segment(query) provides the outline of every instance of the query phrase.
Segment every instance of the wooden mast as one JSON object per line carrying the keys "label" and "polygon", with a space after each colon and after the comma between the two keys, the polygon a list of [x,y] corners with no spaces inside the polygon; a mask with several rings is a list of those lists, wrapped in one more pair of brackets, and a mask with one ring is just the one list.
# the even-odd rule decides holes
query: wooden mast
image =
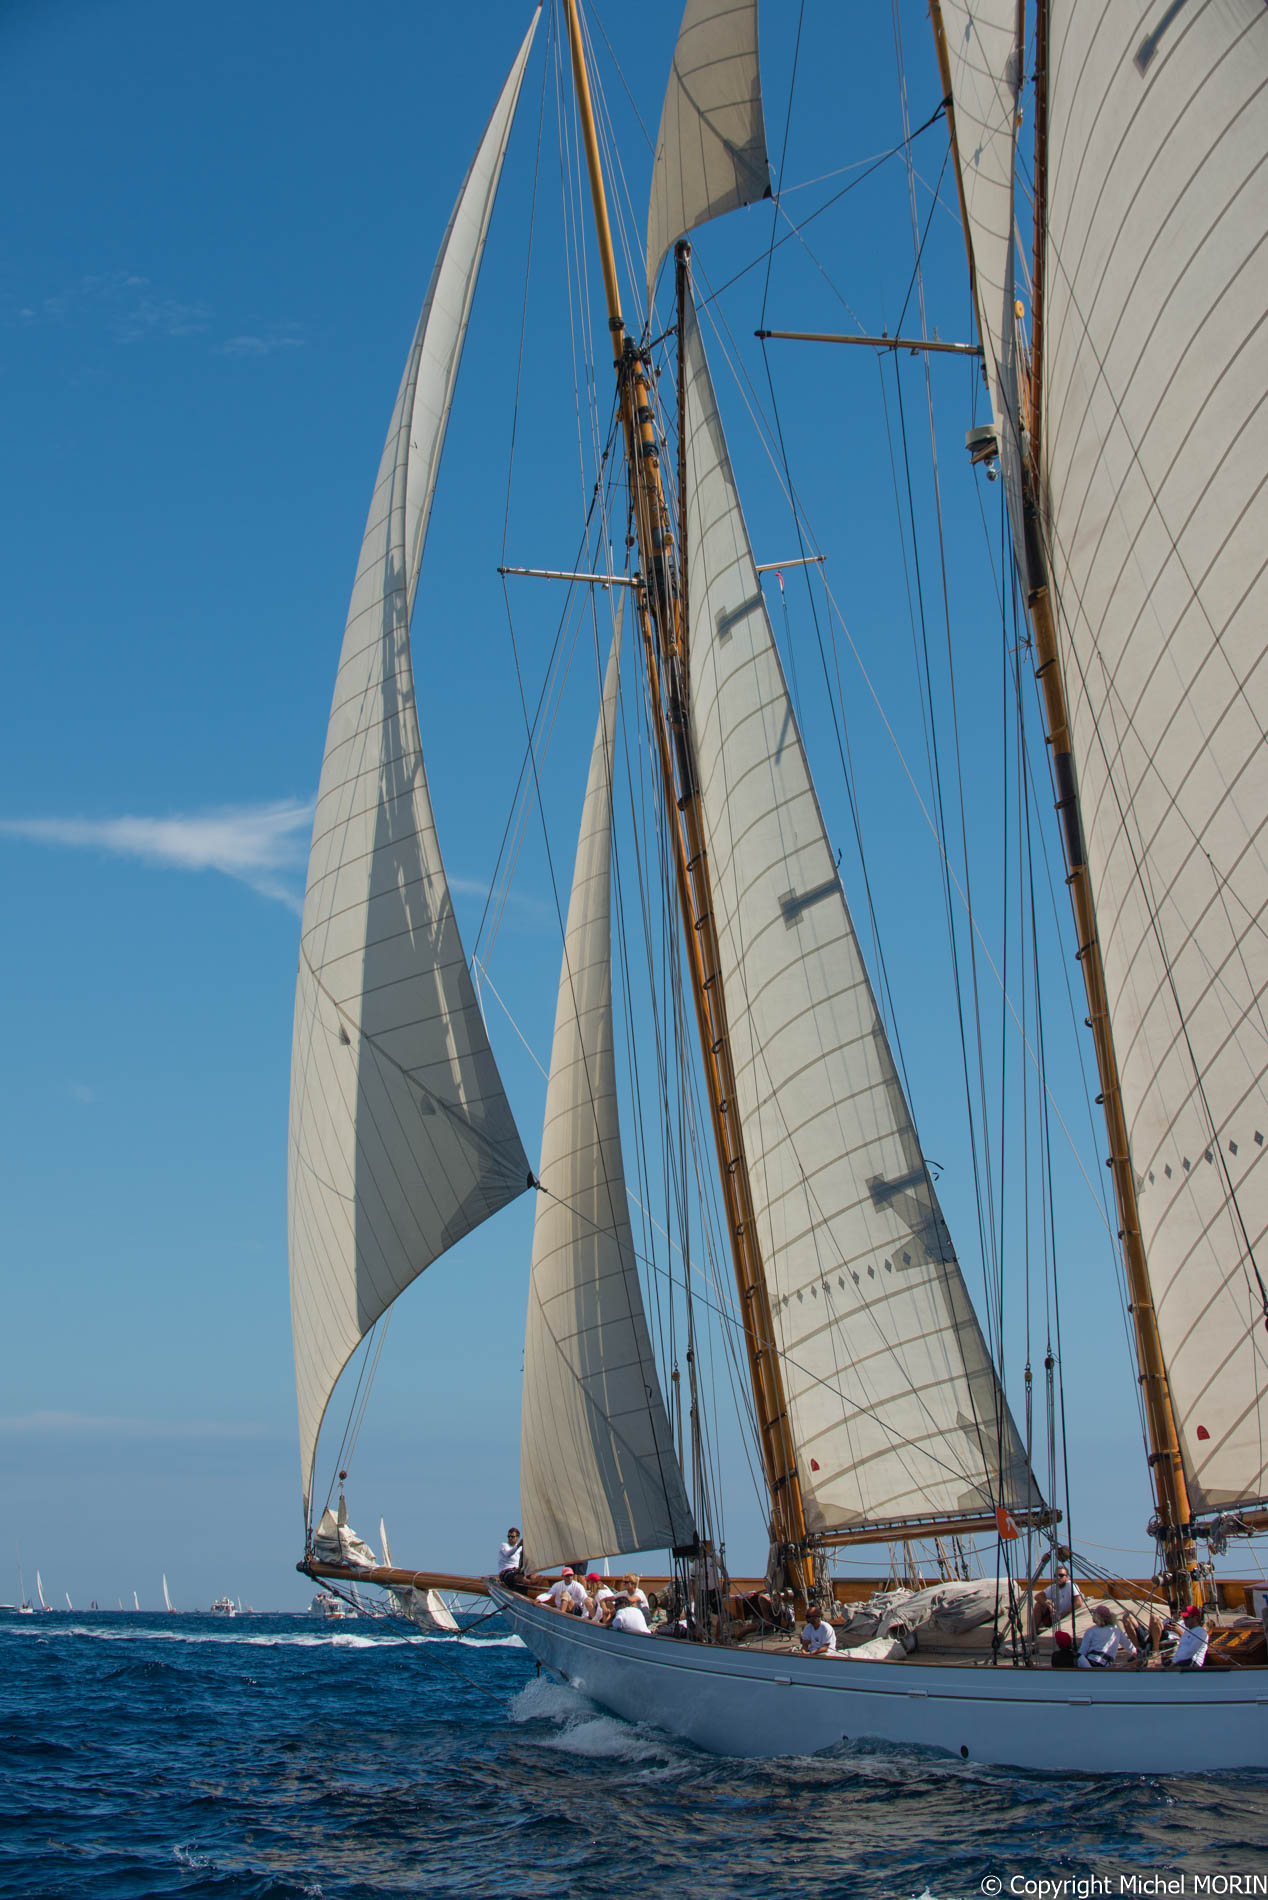
{"label": "wooden mast", "polygon": [[[686,948],[765,1474],[771,1505],[771,1533],[796,1594],[807,1599],[813,1584],[801,1490],[741,1134],[694,753],[687,710],[686,620],[671,515],[664,492],[647,365],[625,328],[576,0],[566,0],[572,67],[586,153],[618,383],[628,471],[642,572],[636,600],[667,813],[679,815],[671,833]],[[689,248],[678,246],[679,329]]]}
{"label": "wooden mast", "polygon": [[[1106,980],[1087,863],[1065,683],[1049,586],[1038,498],[1041,487],[1042,362],[1046,249],[1048,0],[1037,0],[1035,60],[1036,101],[1033,295],[1028,454],[1023,454],[1022,479],[1027,571],[1027,606],[1033,628],[1036,676],[1042,691],[1057,810],[1061,818],[1067,877],[1078,937],[1077,955],[1083,974],[1109,1144],[1108,1164],[1113,1180],[1146,1423],[1149,1466],[1157,1508],[1151,1531],[1163,1548],[1168,1592],[1174,1608],[1202,1598],[1196,1579],[1189,1498],[1145,1255],[1127,1126],[1109,1012]],[[971,234],[960,171],[949,56],[939,0],[932,0],[931,14],[955,160],[970,277],[975,276]]]}

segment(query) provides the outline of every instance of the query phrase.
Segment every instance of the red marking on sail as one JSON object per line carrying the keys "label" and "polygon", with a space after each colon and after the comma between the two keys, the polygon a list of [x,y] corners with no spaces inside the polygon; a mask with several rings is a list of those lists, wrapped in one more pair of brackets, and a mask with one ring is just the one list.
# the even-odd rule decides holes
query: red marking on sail
{"label": "red marking on sail", "polygon": [[1006,1541],[1016,1540],[1019,1536],[1018,1527],[1007,1509],[1001,1506],[996,1509],[995,1519],[999,1536]]}
{"label": "red marking on sail", "polygon": [[817,1460],[811,1458],[810,1463],[812,1471],[819,1471],[820,1466]]}
{"label": "red marking on sail", "polygon": [[1196,1431],[1196,1437],[1200,1440],[1207,1440],[1210,1436],[1209,1432],[1205,1426],[1199,1425]]}

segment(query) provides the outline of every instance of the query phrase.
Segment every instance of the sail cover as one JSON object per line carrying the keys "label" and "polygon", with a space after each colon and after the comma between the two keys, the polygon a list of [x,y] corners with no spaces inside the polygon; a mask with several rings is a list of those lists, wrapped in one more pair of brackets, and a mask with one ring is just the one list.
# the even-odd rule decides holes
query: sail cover
{"label": "sail cover", "polygon": [[526,1332],[521,1459],[521,1503],[527,1560],[531,1569],[566,1560],[680,1545],[694,1541],[693,1522],[671,1436],[644,1313],[630,1225],[619,1134],[613,1037],[610,935],[611,782],[619,665],[619,624],[609,660],[584,804],[568,916],[547,1096]]}
{"label": "sail cover", "polygon": [[429,1262],[527,1186],[528,1167],[479,1014],[447,886],[424,771],[408,638],[410,612],[459,358],[500,171],[534,27],[529,29],[460,194],[435,268],[391,420],[361,550],[335,688],[315,816],[303,920],[293,1036],[289,1164],[289,1224],[293,1336],[306,1514],[320,1423],[339,1374],[364,1334]]}
{"label": "sail cover", "polygon": [[647,252],[649,306],[663,255],[680,235],[721,214],[771,195],[760,91],[756,0],[687,0],[669,77],[655,153],[649,212]]}
{"label": "sail cover", "polygon": [[1268,347],[1268,12],[1247,0],[1074,0],[1052,13],[1044,458],[1050,556],[1091,874],[1152,1288],[1194,1510],[1212,1510],[1268,1496],[1267,1389],[1268,1174],[1266,868],[1268,861],[1268,574],[1265,569],[1264,497],[1268,480]]}
{"label": "sail cover", "polygon": [[911,1119],[853,928],[808,769],[753,560],[695,314],[686,315],[687,546],[691,627],[690,694],[740,1116],[809,1529],[816,1532],[1040,1505],[963,1280]]}
{"label": "sail cover", "polygon": [[1022,511],[1022,424],[1019,396],[1014,248],[1014,177],[1021,75],[1018,0],[943,0],[934,2],[935,21],[941,15],[951,101],[950,110],[979,328],[993,408],[1016,560],[1024,580],[1028,569]]}

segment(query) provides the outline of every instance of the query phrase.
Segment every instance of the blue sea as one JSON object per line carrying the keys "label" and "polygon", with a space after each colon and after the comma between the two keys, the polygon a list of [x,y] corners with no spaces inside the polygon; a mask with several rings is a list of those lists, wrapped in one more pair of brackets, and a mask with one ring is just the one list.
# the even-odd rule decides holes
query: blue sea
{"label": "blue sea", "polygon": [[0,1615],[0,1895],[45,1900],[291,1900],[583,1896],[590,1900],[895,1896],[940,1900],[998,1892],[1046,1897],[1158,1891],[1157,1876],[1185,1877],[1185,1893],[1268,1893],[1268,1776],[1109,1780],[1003,1771],[878,1748],[773,1763],[718,1759],[600,1713],[570,1689],[541,1676],[518,1640],[489,1622],[460,1637],[424,1637],[376,1620],[324,1624],[308,1616]]}

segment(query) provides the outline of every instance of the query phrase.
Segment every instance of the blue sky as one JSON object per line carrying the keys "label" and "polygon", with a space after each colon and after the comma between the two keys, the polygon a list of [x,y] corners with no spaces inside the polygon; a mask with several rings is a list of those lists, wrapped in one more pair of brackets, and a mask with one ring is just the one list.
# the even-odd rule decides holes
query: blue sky
{"label": "blue sky", "polygon": [[[0,22],[7,230],[0,270],[0,354],[5,365],[6,686],[0,778],[6,1016],[0,1458],[8,1517],[27,1569],[76,1600],[157,1599],[162,1570],[185,1606],[228,1591],[264,1606],[303,1601],[285,1239],[286,1111],[298,906],[331,685],[366,505],[402,363],[451,202],[531,9],[495,0],[479,9],[225,3],[212,17],[148,0],[9,7]],[[471,951],[525,744],[499,580],[540,99],[551,150],[555,84],[542,31],[530,66],[467,348],[415,620],[415,655],[424,743],[455,899]],[[358,1458],[352,1517],[416,1564],[483,1568],[516,1503],[520,1357],[531,1210],[524,1201],[439,1264],[397,1309]],[[828,554],[832,586],[918,781],[924,770],[887,425],[871,355],[769,346],[790,465]],[[857,671],[846,684],[871,871],[925,1149],[943,1164],[946,1207],[973,1287],[976,1231],[936,859],[884,722]],[[811,1],[785,154],[794,8],[762,10],[769,143],[794,215],[822,202],[902,136],[892,25]],[[511,562],[566,567],[576,547],[580,474],[559,224],[559,163],[543,160],[506,545]],[[1073,1456],[1089,1480],[1083,1537],[1140,1551],[1147,1496],[1104,1232],[1078,1169],[1060,1157],[1068,1301],[1090,1370],[1069,1375]],[[970,826],[990,847],[999,823],[1000,624],[981,517],[999,508],[958,447],[971,418],[971,370],[942,358],[933,369]],[[893,159],[775,256],[765,317],[773,327],[896,329],[913,269],[906,174]],[[758,344],[772,210],[760,206],[697,238],[705,287],[759,260],[716,304],[753,382],[744,390],[714,361],[760,560],[794,554],[793,528],[745,410],[770,400]],[[548,1049],[560,943],[545,865],[531,836],[489,962],[491,977],[538,1056]],[[914,148],[919,225],[941,183],[925,253],[931,329],[967,338],[971,320],[944,131],[936,126]],[[652,0],[644,48],[621,55],[639,116],[654,128],[678,8]],[[805,682],[807,739],[831,752],[804,594],[789,586],[790,674]],[[491,999],[490,1029],[532,1155],[542,1079]],[[602,81],[625,144],[635,227],[645,218],[648,155],[597,26]],[[927,120],[940,98],[925,16],[916,5],[903,14],[911,124]],[[560,603],[513,594],[516,637],[535,694]],[[923,371],[904,362],[905,421],[919,449],[921,507],[930,519]],[[1053,1080],[1086,1153],[1088,1123],[1065,1055]],[[733,1563],[761,1562],[761,1534],[738,1506]],[[580,680],[564,731],[593,731],[594,683]],[[551,783],[560,810],[579,795],[584,756]],[[820,790],[844,842],[848,816],[830,774]],[[594,17],[614,40],[626,16],[603,0]],[[999,919],[988,876],[978,895],[987,934]],[[922,576],[941,602],[931,538]]]}

